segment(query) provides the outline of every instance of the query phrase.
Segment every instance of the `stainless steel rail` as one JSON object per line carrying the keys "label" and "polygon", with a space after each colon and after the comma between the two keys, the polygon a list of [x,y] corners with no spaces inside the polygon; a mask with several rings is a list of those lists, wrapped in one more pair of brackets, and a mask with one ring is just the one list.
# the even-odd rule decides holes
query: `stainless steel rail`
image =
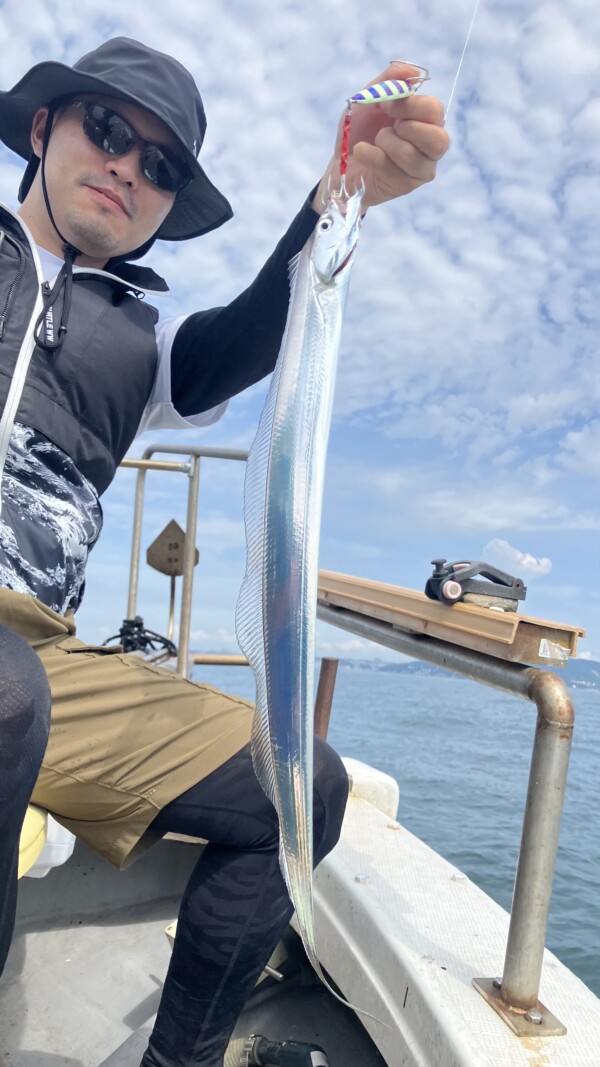
{"label": "stainless steel rail", "polygon": [[503,975],[501,979],[474,979],[475,986],[516,1033],[548,1036],[565,1032],[565,1028],[538,1000],[548,914],[574,724],[574,708],[564,681],[550,672],[502,660],[430,637],[400,631],[391,625],[342,608],[319,604],[318,615],[322,620],[362,637],[530,701],[537,706],[537,720]]}
{"label": "stainless steel rail", "polygon": [[[189,671],[188,658],[195,556],[200,470],[201,458],[210,458],[241,461],[247,460],[248,453],[244,450],[186,446],[157,445],[149,445],[141,458],[124,460],[121,466],[138,469],[136,484],[127,614],[127,618],[134,618],[136,611],[138,593],[145,481],[148,470],[175,470],[186,474],[189,479],[188,492],[185,548],[183,566],[183,579],[179,629],[177,671],[187,678]],[[152,460],[156,453],[189,456],[189,463],[179,463]]]}

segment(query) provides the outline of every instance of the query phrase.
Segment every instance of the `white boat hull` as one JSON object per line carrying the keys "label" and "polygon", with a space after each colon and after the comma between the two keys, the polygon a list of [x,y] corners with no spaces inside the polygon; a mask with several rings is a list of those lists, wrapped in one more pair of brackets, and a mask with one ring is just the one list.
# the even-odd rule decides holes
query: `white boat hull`
{"label": "white boat hull", "polygon": [[362,1016],[363,1023],[389,1067],[596,1067],[600,1064],[600,1000],[551,953],[545,952],[539,998],[568,1027],[566,1036],[518,1039],[472,986],[472,977],[501,975],[510,916],[468,878],[395,821],[395,812],[382,800],[391,780],[382,775],[383,794],[377,795],[377,772],[355,761],[347,761],[353,781],[342,838],[333,853],[320,865],[315,877],[317,947],[324,966],[349,1000],[386,1025]]}

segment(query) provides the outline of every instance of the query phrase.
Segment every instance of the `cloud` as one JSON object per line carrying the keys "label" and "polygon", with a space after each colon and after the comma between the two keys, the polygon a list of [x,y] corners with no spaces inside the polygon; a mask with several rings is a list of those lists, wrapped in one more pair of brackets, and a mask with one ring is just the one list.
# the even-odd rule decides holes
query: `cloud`
{"label": "cloud", "polygon": [[492,539],[483,549],[482,559],[496,565],[502,569],[506,567],[518,576],[525,574],[533,576],[543,576],[549,574],[552,569],[552,561],[546,557],[538,558],[511,545],[504,539]]}
{"label": "cloud", "polygon": [[218,627],[209,631],[202,629],[193,629],[190,633],[190,637],[191,647],[197,651],[206,651],[219,653],[225,650],[228,652],[239,653],[239,646],[234,632],[230,631],[223,627]]}
{"label": "cloud", "polygon": [[573,430],[564,435],[558,460],[559,465],[569,471],[575,471],[580,477],[594,478],[600,476],[600,419],[595,419],[579,430]]}
{"label": "cloud", "polygon": [[600,531],[600,514],[587,510],[578,513],[559,500],[527,492],[525,485],[518,491],[514,486],[497,484],[492,493],[488,487],[481,486],[456,489],[440,489],[422,498],[420,510],[422,518],[436,525],[456,530],[514,530],[518,531],[553,530]]}

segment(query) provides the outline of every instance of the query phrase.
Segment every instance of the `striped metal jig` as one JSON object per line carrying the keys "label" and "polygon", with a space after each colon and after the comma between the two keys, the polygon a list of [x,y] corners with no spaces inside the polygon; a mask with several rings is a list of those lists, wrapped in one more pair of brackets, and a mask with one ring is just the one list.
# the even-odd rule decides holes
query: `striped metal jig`
{"label": "striped metal jig", "polygon": [[405,79],[390,79],[367,87],[347,100],[350,105],[357,104],[361,105],[366,104],[389,102],[404,99],[414,94],[422,83],[429,79],[429,71],[425,68],[419,68],[424,72],[416,77]]}

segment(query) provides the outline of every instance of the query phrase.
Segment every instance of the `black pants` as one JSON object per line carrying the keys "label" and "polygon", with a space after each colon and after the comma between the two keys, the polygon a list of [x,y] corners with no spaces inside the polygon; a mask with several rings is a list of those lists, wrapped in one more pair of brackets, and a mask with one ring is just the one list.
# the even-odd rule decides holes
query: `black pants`
{"label": "black pants", "polygon": [[22,825],[30,797],[34,787],[47,743],[50,717],[50,693],[44,669],[37,655],[23,638],[0,624],[0,975],[4,967],[13,931],[16,903],[19,842]]}
{"label": "black pants", "polygon": [[[153,1034],[140,1067],[222,1067],[224,1051],[241,1009],[289,921],[292,910],[278,862],[278,822],[276,812],[264,794],[254,774],[248,746],[212,774],[168,805],[152,824],[163,833],[171,831],[204,837],[209,840],[186,887],[179,915],[177,935]],[[349,785],[342,761],[323,741],[315,740],[314,807],[314,859],[315,865],[333,848],[339,838]]]}

